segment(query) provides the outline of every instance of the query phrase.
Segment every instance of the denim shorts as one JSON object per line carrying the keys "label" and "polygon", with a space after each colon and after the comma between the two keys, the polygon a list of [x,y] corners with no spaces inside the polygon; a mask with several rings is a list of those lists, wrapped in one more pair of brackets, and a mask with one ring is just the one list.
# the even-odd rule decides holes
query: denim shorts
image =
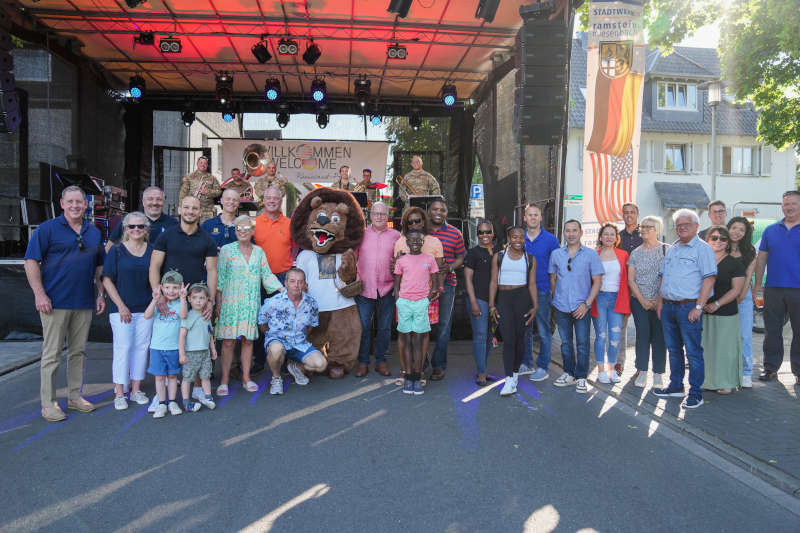
{"label": "denim shorts", "polygon": [[150,358],[148,372],[152,375],[158,376],[173,375],[181,374],[181,366],[179,363],[179,350],[162,350],[150,348]]}
{"label": "denim shorts", "polygon": [[265,339],[265,349],[269,354],[269,345],[274,342],[280,343],[286,352],[285,357],[302,364],[307,357],[311,354],[320,351],[311,345],[306,349],[300,349],[294,348],[286,349],[285,345],[278,339],[273,337]]}
{"label": "denim shorts", "polygon": [[408,333],[412,332],[419,333],[426,333],[430,331],[430,324],[428,314],[429,299],[425,298],[415,301],[402,298],[398,298],[396,303],[398,314],[398,322],[397,331],[401,333]]}

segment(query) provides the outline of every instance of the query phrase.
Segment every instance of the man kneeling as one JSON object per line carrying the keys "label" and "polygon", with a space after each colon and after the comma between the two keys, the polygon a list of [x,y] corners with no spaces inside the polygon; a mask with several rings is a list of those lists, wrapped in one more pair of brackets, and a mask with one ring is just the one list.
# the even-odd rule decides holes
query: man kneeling
{"label": "man kneeling", "polygon": [[265,348],[267,355],[267,362],[273,375],[270,385],[270,395],[283,394],[283,383],[280,370],[284,361],[288,357],[287,369],[297,384],[303,386],[310,382],[305,372],[324,372],[328,364],[324,355],[307,341],[307,335],[311,328],[318,325],[318,306],[314,298],[305,292],[305,273],[297,268],[291,268],[286,273],[285,284],[286,290],[266,300],[259,312],[258,321],[260,330],[265,333]]}

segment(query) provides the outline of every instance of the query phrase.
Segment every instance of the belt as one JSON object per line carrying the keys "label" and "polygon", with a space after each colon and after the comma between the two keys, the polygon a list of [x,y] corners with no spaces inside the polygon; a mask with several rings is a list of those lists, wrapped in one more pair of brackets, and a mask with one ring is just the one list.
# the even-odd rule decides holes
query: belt
{"label": "belt", "polygon": [[675,305],[680,305],[691,302],[695,302],[696,300],[697,299],[693,299],[673,300],[665,299],[662,301]]}

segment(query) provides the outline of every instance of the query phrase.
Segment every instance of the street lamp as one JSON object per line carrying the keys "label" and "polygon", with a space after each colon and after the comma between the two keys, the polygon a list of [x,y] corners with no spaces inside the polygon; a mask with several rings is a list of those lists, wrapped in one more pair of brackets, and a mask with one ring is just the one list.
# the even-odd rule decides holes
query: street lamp
{"label": "street lamp", "polygon": [[708,102],[711,108],[711,201],[716,200],[716,186],[717,164],[717,143],[716,138],[717,108],[722,99],[722,84],[720,80],[716,80],[708,83],[707,88]]}

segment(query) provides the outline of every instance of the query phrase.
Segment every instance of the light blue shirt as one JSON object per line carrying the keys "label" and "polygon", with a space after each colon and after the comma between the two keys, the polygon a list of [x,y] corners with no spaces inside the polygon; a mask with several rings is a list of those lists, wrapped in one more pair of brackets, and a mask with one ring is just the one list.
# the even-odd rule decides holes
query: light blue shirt
{"label": "light blue shirt", "polygon": [[181,321],[179,314],[180,306],[180,298],[166,303],[169,311],[166,315],[162,315],[156,306],[154,314],[154,319],[151,340],[150,344],[151,348],[159,350],[178,350],[180,325]]}
{"label": "light blue shirt", "polygon": [[210,321],[205,320],[201,314],[194,310],[189,310],[186,319],[182,320],[180,327],[187,329],[185,348],[186,351],[195,351],[208,350],[210,346],[211,330],[211,326]]}
{"label": "light blue shirt", "polygon": [[571,259],[566,245],[551,252],[548,270],[548,274],[557,274],[556,286],[552,301],[552,305],[562,312],[569,313],[573,311],[589,297],[591,290],[592,276],[605,274],[604,268],[596,251],[582,245]]}
{"label": "light blue shirt", "polygon": [[667,251],[658,274],[662,277],[661,288],[661,294],[664,299],[677,301],[698,298],[704,278],[717,275],[716,257],[713,250],[706,242],[696,236],[686,244],[676,240]]}
{"label": "light blue shirt", "polygon": [[264,304],[259,311],[257,321],[259,325],[267,324],[267,330],[265,334],[265,342],[271,339],[279,339],[287,350],[294,348],[303,351],[307,350],[313,346],[306,339],[306,327],[315,327],[319,325],[318,315],[319,311],[318,306],[313,297],[303,291],[301,303],[296,307],[289,298],[287,292],[283,291],[279,294],[265,300]]}

